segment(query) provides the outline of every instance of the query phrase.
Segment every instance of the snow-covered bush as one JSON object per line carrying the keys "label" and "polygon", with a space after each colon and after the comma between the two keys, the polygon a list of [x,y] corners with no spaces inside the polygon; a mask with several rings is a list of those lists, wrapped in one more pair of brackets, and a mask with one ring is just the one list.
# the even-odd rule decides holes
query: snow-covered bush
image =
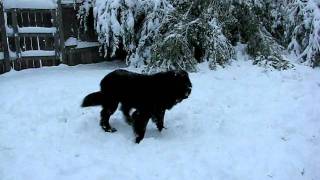
{"label": "snow-covered bush", "polygon": [[[275,49],[279,49],[276,44],[286,47],[288,51],[293,53],[298,56],[298,61],[314,67],[320,65],[320,2],[317,0],[279,0],[277,1],[267,0],[253,3],[254,13],[263,27],[264,34],[267,35],[268,39],[274,41],[269,46],[273,53]],[[285,53],[283,50],[277,52],[278,56]]]}
{"label": "snow-covered bush", "polygon": [[[286,69],[293,66],[286,66],[290,63],[282,58],[285,51],[283,44],[283,35],[284,33],[282,25],[282,16],[274,12],[282,8],[275,6],[280,2],[272,2],[268,0],[264,1],[238,1],[221,2],[218,17],[222,23],[223,31],[227,38],[235,45],[239,42],[247,44],[247,53],[252,56],[255,64],[269,64],[269,62],[265,63],[266,61],[270,61],[271,67],[278,69]],[[275,63],[279,63],[276,66]]]}
{"label": "snow-covered bush", "polygon": [[120,48],[127,52],[127,59],[134,60],[135,64],[139,63],[135,60],[145,56],[146,50],[151,44],[154,37],[157,33],[157,30],[160,25],[160,20],[173,9],[169,3],[165,0],[159,0],[155,1],[147,0],[93,0],[84,0],[78,14],[78,16],[85,27],[85,20],[88,15],[89,9],[92,6],[95,19],[95,29],[98,35],[99,42],[103,45],[106,58],[107,57],[115,56],[116,51]]}
{"label": "snow-covered bush", "polygon": [[105,56],[111,56],[115,55],[116,50],[121,46],[127,51],[129,52],[133,49],[134,45],[134,17],[136,10],[136,5],[135,1],[129,0],[97,0],[93,1],[93,5],[94,9],[93,8],[94,16],[96,21],[95,28],[98,35],[98,39],[103,45],[105,52]]}
{"label": "snow-covered bush", "polygon": [[86,0],[85,2],[84,0],[79,8],[77,16],[78,19],[80,19],[80,23],[81,27],[83,27],[86,32],[88,29],[88,25],[87,27],[88,21],[87,23],[88,18],[87,17],[89,16],[90,8],[93,8],[92,0]]}
{"label": "snow-covered bush", "polygon": [[[88,14],[88,7],[93,6],[96,23],[95,27],[99,38],[99,42],[102,43],[107,57],[114,55],[119,48],[123,48],[128,53],[127,58],[127,62],[135,66],[139,66],[146,65],[150,70],[169,69],[182,69],[195,70],[196,63],[206,60],[210,62],[210,67],[214,68],[217,65],[224,65],[232,56],[233,50],[228,40],[223,34],[218,21],[214,16],[213,9],[209,0],[202,0],[195,2],[184,1],[150,0],[85,0],[82,8],[80,8],[79,17],[85,23],[85,18]],[[182,6],[176,6],[178,2]]]}
{"label": "snow-covered bush", "polygon": [[299,61],[307,64],[314,67],[316,66],[320,66],[320,2],[315,0],[294,0],[293,2],[288,4],[287,19],[287,28],[286,35],[289,42],[288,49],[292,52],[298,56]]}
{"label": "snow-covered bush", "polygon": [[160,33],[154,45],[152,45],[151,61],[148,63],[150,68],[171,69],[177,68],[182,69],[186,69],[194,71],[196,66],[195,66],[198,62],[209,61],[210,68],[214,69],[218,65],[224,66],[233,56],[233,49],[227,38],[223,34],[219,22],[214,16],[212,5],[206,0],[195,2],[197,3],[188,1],[180,2],[175,11],[168,15],[160,28]]}
{"label": "snow-covered bush", "polygon": [[157,0],[155,1],[149,0],[145,1],[141,1],[140,7],[144,7],[140,11],[136,18],[135,29],[136,38],[135,41],[136,45],[133,50],[133,52],[127,58],[127,62],[134,66],[143,66],[147,65],[148,67],[152,55],[151,48],[155,43],[159,37],[161,33],[160,31],[160,27],[165,27],[162,25],[166,19],[168,19],[169,14],[174,11],[174,7],[166,0]]}
{"label": "snow-covered bush", "polygon": [[[270,0],[199,0],[195,1],[183,0],[85,0],[79,11],[79,17],[85,26],[89,10],[93,8],[95,20],[95,27],[99,41],[103,46],[106,57],[114,56],[118,50],[125,51],[127,63],[133,66],[144,66],[148,70],[181,69],[196,70],[196,63],[208,60],[212,70],[218,65],[224,66],[232,58],[234,51],[232,46],[239,42],[247,44],[247,52],[254,60],[255,64],[264,57],[264,61],[270,60],[272,64],[278,61],[279,66],[288,64],[283,58],[287,48],[298,56],[300,61],[312,66],[320,66],[320,4],[314,0],[280,0],[276,1]],[[287,69],[283,67],[277,69]]]}
{"label": "snow-covered bush", "polygon": [[289,69],[294,68],[294,65],[293,65],[289,62],[285,60],[279,58],[275,56],[271,56],[265,57],[267,56],[260,55],[255,58],[253,62],[254,65],[259,65],[257,66],[263,67],[267,69],[285,70]]}

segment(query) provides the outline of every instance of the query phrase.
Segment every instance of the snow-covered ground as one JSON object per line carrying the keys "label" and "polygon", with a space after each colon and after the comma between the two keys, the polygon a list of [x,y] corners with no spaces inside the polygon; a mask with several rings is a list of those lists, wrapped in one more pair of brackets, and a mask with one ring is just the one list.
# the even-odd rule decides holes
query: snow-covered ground
{"label": "snow-covered ground", "polygon": [[110,122],[118,131],[112,134],[103,132],[99,126],[99,107],[81,109],[80,104],[84,95],[99,89],[99,82],[103,76],[119,65],[107,63],[70,67],[64,66],[27,70],[0,75],[0,180],[145,180],[212,180],[320,180],[320,70],[297,65],[295,70],[281,71],[268,71],[250,64],[250,62],[241,61],[223,69],[209,71],[206,64],[200,65],[200,72],[190,74],[193,85],[191,97],[179,104],[166,114],[165,124],[168,129],[159,134],[154,125],[149,123],[145,139],[138,145],[133,142],[134,137],[131,129],[124,121],[120,111],[113,115]]}

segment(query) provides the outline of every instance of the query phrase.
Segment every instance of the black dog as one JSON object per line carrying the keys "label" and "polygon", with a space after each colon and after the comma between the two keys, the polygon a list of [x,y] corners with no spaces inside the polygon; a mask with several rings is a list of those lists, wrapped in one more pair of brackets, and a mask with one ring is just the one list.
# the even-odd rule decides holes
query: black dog
{"label": "black dog", "polygon": [[145,75],[131,72],[124,70],[115,70],[104,77],[100,83],[101,91],[92,93],[86,96],[83,101],[82,107],[94,106],[101,105],[103,108],[101,112],[101,117],[100,126],[107,132],[114,132],[117,130],[110,126],[109,121],[110,116],[115,112],[119,103],[121,103],[121,109],[128,123],[133,125],[133,128],[136,135],[136,143],[139,143],[143,139],[148,121],[151,117],[160,132],[164,127],[164,117],[165,111],[170,109],[175,105],[188,97],[191,92],[192,85],[187,72],[181,70],[164,72],[151,75]]}

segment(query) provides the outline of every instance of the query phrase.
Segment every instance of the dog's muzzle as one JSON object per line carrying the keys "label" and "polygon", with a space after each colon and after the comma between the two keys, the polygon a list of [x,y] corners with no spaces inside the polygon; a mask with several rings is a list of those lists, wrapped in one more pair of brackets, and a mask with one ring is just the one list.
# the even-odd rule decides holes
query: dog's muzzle
{"label": "dog's muzzle", "polygon": [[189,98],[188,97],[191,93],[191,89],[193,88],[189,87],[188,86],[188,90],[187,88],[185,95],[185,98]]}

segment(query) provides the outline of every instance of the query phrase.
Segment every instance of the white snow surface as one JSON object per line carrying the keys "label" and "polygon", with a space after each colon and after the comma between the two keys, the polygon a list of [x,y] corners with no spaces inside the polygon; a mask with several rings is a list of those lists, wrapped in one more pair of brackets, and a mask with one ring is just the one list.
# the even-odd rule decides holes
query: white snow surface
{"label": "white snow surface", "polygon": [[81,49],[82,48],[86,48],[99,46],[102,45],[98,42],[92,42],[82,41],[78,41],[77,47],[75,47]]}
{"label": "white snow surface", "polygon": [[56,31],[56,27],[19,27],[18,31],[21,33],[55,33]]}
{"label": "white snow surface", "polygon": [[77,38],[71,37],[69,37],[65,42],[65,46],[77,46],[78,42]]}
{"label": "white snow surface", "polygon": [[3,0],[4,8],[7,9],[15,8],[32,9],[55,9],[57,6],[56,0]]}
{"label": "white snow surface", "polygon": [[111,123],[118,131],[112,134],[104,132],[99,126],[99,115],[100,107],[80,108],[81,101],[86,94],[99,90],[99,82],[108,73],[119,66],[119,64],[107,63],[70,67],[63,65],[56,67],[23,70],[19,72],[13,71],[0,76],[0,163],[0,180],[86,180],[90,179],[133,180],[206,180],[211,179],[228,180],[320,180],[320,110],[320,70],[298,65],[295,70],[281,71],[268,71],[252,65],[247,61],[238,61],[227,67],[216,71],[209,71],[206,64],[201,64],[199,72],[189,74],[194,87],[191,96],[166,113],[165,122],[166,129],[160,134],[153,123],[148,124],[145,140],[138,144],[133,143],[134,136],[131,128],[124,121],[122,115],[118,110],[111,118]]}
{"label": "white snow surface", "polygon": [[38,56],[53,56],[55,55],[55,51],[39,50],[30,50],[26,51],[23,51],[22,50],[21,55],[25,57]]}
{"label": "white snow surface", "polygon": [[83,1],[81,0],[62,0],[61,3],[64,4],[72,4],[76,2],[76,3],[80,3]]}
{"label": "white snow surface", "polygon": [[[9,50],[9,56],[13,58],[17,57],[15,56],[17,55],[13,52]],[[3,60],[4,58],[4,52],[0,52],[0,60]]]}
{"label": "white snow surface", "polygon": [[100,43],[98,42],[93,42],[81,41],[76,38],[72,37],[69,37],[65,42],[65,46],[75,46],[75,48],[79,48],[77,49],[84,48],[93,47],[100,46]]}

